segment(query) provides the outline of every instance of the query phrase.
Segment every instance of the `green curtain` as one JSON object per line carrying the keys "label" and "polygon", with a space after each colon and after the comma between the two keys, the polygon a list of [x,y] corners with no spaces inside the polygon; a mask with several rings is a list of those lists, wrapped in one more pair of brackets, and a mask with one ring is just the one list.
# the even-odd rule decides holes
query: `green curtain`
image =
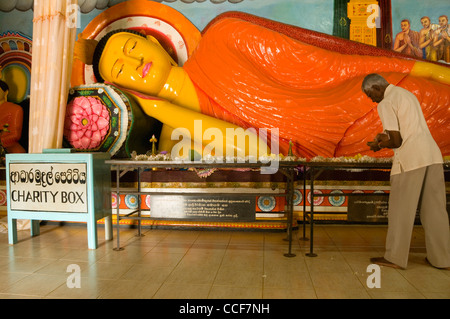
{"label": "green curtain", "polygon": [[334,8],[333,31],[333,36],[341,37],[342,38],[349,39],[350,29],[350,20],[347,16],[347,4],[349,0],[334,0]]}

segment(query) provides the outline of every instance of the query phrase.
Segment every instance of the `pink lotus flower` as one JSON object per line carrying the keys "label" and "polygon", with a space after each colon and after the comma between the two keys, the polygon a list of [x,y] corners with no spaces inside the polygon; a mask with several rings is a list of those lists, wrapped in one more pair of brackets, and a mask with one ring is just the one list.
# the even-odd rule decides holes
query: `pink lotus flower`
{"label": "pink lotus flower", "polygon": [[105,137],[109,130],[110,125],[109,124],[110,115],[106,107],[98,99],[91,97],[75,97],[68,105],[66,111],[64,134],[65,137],[74,148],[79,149],[93,149],[99,146]]}

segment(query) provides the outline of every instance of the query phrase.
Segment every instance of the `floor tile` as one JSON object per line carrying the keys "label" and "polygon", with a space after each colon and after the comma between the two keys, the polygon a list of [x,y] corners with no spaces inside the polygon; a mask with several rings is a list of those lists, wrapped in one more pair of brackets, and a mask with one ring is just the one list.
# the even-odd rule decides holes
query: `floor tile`
{"label": "floor tile", "polygon": [[296,289],[276,288],[263,288],[263,298],[266,299],[317,299],[316,293],[314,289]]}
{"label": "floor tile", "polygon": [[148,281],[136,280],[123,280],[119,279],[111,282],[103,288],[98,297],[98,298],[103,299],[151,299],[155,294],[159,288],[160,288],[161,284],[156,284]]}
{"label": "floor tile", "polygon": [[41,298],[47,295],[60,286],[66,283],[66,276],[59,276],[39,274],[31,274],[18,281],[2,290],[3,293],[16,294],[31,296],[33,296],[36,298]]}
{"label": "floor tile", "polygon": [[[79,223],[49,223],[41,225],[41,235],[30,238],[29,231],[19,231],[19,243],[9,246],[7,233],[0,233],[0,299],[46,298],[65,299],[294,299],[450,299],[450,271],[441,270],[431,267],[425,262],[426,252],[423,229],[419,226],[414,227],[407,270],[379,267],[379,278],[374,278],[370,257],[383,256],[387,225],[339,225],[317,224],[314,229],[314,257],[307,256],[311,245],[309,227],[305,227],[308,240],[304,240],[302,227],[292,233],[292,240],[290,248],[286,232],[276,231],[154,229],[142,228],[141,236],[137,236],[137,229],[124,227],[119,228],[121,251],[114,250],[117,246],[116,227],[113,241],[104,241],[104,230],[99,226],[99,247],[93,251],[87,248],[87,228]],[[370,280],[379,280],[379,286],[374,286]],[[80,287],[73,287],[73,282],[80,282]],[[78,267],[79,272],[74,271],[67,267]],[[292,253],[292,257],[285,257],[288,250]]]}
{"label": "floor tile", "polygon": [[261,267],[253,268],[247,267],[245,263],[239,264],[239,266],[235,264],[234,266],[224,266],[220,268],[214,281],[214,285],[220,285],[240,287],[251,287],[262,288],[263,282],[263,278],[264,274]]}
{"label": "floor tile", "polygon": [[246,287],[224,286],[220,286],[214,285],[211,290],[209,294],[208,298],[213,299],[262,299],[262,292],[260,288],[256,287]]}
{"label": "floor tile", "polygon": [[194,284],[172,283],[164,283],[156,292],[153,298],[158,299],[207,299],[211,286],[208,284],[204,285],[200,284]]}

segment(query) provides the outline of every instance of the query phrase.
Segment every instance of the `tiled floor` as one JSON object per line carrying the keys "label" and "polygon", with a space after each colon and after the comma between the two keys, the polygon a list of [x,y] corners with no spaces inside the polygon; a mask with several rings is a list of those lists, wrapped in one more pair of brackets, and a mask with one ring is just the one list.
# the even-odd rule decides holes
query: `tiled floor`
{"label": "tiled floor", "polygon": [[[420,225],[414,229],[408,270],[400,270],[381,267],[379,281],[381,288],[369,288],[367,282],[372,283],[376,273],[368,272],[369,258],[382,255],[387,226],[333,225],[316,225],[315,230],[315,251],[318,257],[308,257],[304,254],[309,251],[309,241],[299,240],[303,232],[295,230],[292,250],[297,256],[290,258],[283,256],[289,250],[285,232],[220,231],[163,229],[158,230],[144,229],[144,237],[136,237],[136,229],[121,228],[120,237],[124,251],[114,251],[117,240],[104,242],[104,229],[99,225],[99,249],[88,251],[86,229],[83,225],[65,225],[49,224],[41,227],[41,235],[30,239],[28,230],[19,232],[19,243],[13,246],[8,245],[7,233],[0,233],[0,298],[129,298],[214,299],[231,298],[272,299],[303,298],[314,299],[343,298],[450,298],[450,271],[435,269],[425,263],[424,233]],[[76,271],[67,271],[69,265],[79,270],[79,277]]]}

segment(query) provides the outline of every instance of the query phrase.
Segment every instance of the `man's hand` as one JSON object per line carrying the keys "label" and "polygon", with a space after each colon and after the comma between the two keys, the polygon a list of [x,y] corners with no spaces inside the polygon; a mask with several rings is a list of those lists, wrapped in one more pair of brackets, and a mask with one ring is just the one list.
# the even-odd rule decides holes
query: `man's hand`
{"label": "man's hand", "polygon": [[390,138],[388,134],[383,133],[379,133],[379,135],[378,133],[375,139],[377,142],[378,143],[388,141]]}
{"label": "man's hand", "polygon": [[375,152],[379,151],[381,149],[378,144],[378,142],[375,138],[373,141],[367,142],[367,145],[371,148],[369,149]]}
{"label": "man's hand", "polygon": [[388,141],[390,139],[388,134],[382,133],[378,133],[374,140],[367,143],[367,144],[370,148],[372,151],[376,152],[382,149],[382,147],[380,147],[379,143],[382,142]]}

